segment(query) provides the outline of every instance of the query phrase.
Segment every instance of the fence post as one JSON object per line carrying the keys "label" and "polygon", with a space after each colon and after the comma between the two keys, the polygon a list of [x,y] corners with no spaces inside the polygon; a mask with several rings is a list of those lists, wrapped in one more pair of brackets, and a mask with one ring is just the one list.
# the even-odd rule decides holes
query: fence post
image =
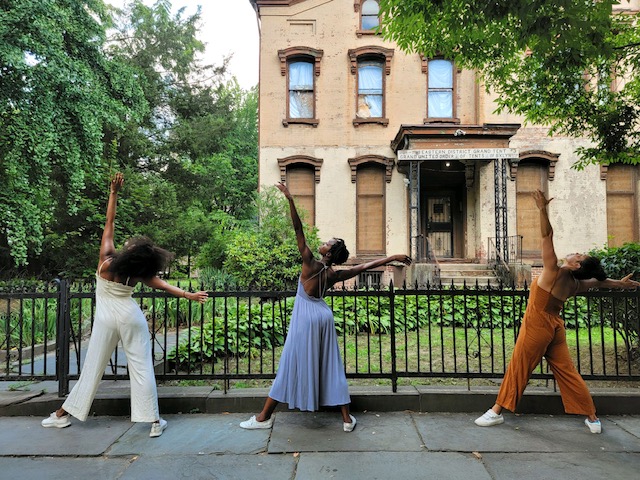
{"label": "fence post", "polygon": [[391,370],[392,390],[393,394],[397,392],[397,368],[396,361],[397,363],[396,347],[395,324],[395,298],[393,282],[391,279],[389,289],[390,293],[389,297],[390,303],[389,309],[390,317],[391,346]]}
{"label": "fence post", "polygon": [[70,337],[70,319],[69,304],[70,288],[69,281],[65,279],[55,279],[58,284],[58,303],[56,325],[56,375],[58,382],[58,397],[64,397],[69,391],[69,359]]}

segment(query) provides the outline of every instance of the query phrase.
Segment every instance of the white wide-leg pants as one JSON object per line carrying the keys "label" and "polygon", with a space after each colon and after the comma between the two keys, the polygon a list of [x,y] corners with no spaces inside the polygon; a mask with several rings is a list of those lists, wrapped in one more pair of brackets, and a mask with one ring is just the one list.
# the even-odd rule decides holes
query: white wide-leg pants
{"label": "white wide-leg pants", "polygon": [[82,421],[86,419],[108,362],[119,340],[121,340],[127,358],[131,392],[131,422],[156,422],[159,418],[158,399],[151,352],[150,337],[146,320],[141,310],[132,298],[110,298],[102,299],[98,297],[95,319],[85,361],[78,381],[62,406],[65,411]]}

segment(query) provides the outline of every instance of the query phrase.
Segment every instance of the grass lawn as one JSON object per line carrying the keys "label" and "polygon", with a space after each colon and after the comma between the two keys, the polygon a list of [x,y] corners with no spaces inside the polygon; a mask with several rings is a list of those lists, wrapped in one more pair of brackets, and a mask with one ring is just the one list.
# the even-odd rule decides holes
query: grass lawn
{"label": "grass lawn", "polygon": [[[513,350],[515,333],[512,329],[498,330],[433,327],[418,331],[396,334],[396,362],[400,385],[496,385],[496,380],[501,378]],[[640,371],[640,361],[628,363],[626,348],[621,337],[610,328],[567,330],[567,342],[577,367],[582,375],[638,375]],[[339,338],[339,347],[346,365],[347,375],[390,374],[392,365],[391,335],[368,335],[364,333]],[[250,356],[228,358],[227,372],[238,375],[263,373],[268,374],[275,372],[281,351],[281,346],[273,351],[253,350]],[[272,379],[239,379],[230,381],[231,388],[269,387]],[[191,371],[196,374],[224,373],[224,362],[218,358],[213,365],[209,363]],[[640,382],[612,381],[589,381],[591,387],[640,387]],[[391,385],[391,380],[382,378],[349,378],[349,385]],[[170,381],[165,384],[222,386],[221,382],[205,380],[189,380]],[[490,373],[496,378],[474,379],[456,378],[447,374]],[[549,373],[547,363],[543,360],[534,373]],[[548,380],[531,380],[531,385],[547,386]],[[401,377],[404,372],[425,376]]]}

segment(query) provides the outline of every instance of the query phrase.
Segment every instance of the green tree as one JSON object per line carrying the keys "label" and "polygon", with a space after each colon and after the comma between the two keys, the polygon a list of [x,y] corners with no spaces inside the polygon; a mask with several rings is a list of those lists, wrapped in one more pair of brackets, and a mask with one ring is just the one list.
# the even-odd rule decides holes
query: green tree
{"label": "green tree", "polygon": [[[301,271],[301,259],[290,217],[288,203],[276,188],[272,187],[262,191],[257,199],[258,221],[249,228],[237,229],[227,248],[224,266],[235,278],[242,287],[268,288],[281,290],[294,288]],[[316,251],[320,244],[316,229],[304,223],[305,212],[301,211],[305,236],[312,251]]]}
{"label": "green tree", "polygon": [[106,128],[116,131],[123,128],[127,121],[136,121],[145,115],[147,105],[137,79],[137,72],[117,56],[106,55],[103,47],[110,18],[102,0],[5,0],[0,5],[0,143],[0,171],[3,187],[0,191],[0,257],[3,264],[26,265],[29,254],[41,252],[45,234],[57,212],[77,213],[88,178],[103,178],[103,133]]}
{"label": "green tree", "polygon": [[[381,31],[384,37],[397,43],[401,49],[430,56],[442,55],[455,61],[460,67],[479,70],[487,87],[498,94],[498,109],[523,115],[526,121],[550,126],[550,132],[589,138],[594,145],[580,150],[580,160],[575,166],[580,169],[589,162],[640,164],[639,111],[636,106],[640,103],[640,37],[635,16],[612,14],[612,7],[617,1],[563,0],[453,0],[444,2],[439,0],[381,0]],[[612,89],[610,85],[622,76],[625,80],[620,88]]]}

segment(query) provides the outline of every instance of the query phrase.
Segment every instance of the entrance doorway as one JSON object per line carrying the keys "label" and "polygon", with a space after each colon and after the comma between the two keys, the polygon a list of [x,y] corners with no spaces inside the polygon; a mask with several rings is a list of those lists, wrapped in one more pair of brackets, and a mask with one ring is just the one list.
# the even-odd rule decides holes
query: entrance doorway
{"label": "entrance doorway", "polygon": [[426,161],[421,164],[420,179],[420,208],[421,212],[420,233],[423,243],[422,251],[439,259],[465,258],[464,234],[465,228],[465,204],[466,200],[465,167],[462,162],[452,160],[450,161]]}

